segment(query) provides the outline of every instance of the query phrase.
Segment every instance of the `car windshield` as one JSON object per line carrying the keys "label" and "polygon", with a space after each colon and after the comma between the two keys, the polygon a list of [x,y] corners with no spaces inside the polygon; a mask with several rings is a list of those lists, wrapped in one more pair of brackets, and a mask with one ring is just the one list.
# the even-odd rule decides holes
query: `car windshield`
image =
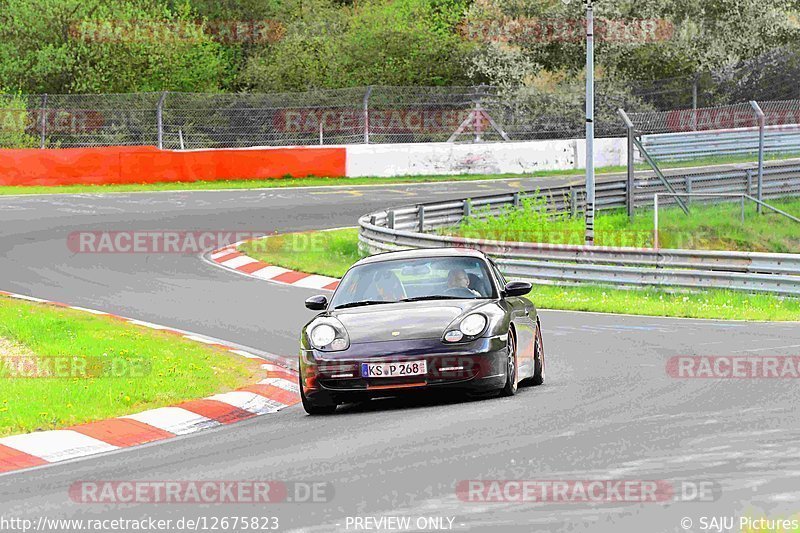
{"label": "car windshield", "polygon": [[437,257],[400,260],[388,260],[380,262],[364,264],[353,268],[343,277],[331,302],[331,308],[337,308],[420,300],[494,298],[495,290],[485,261],[474,257]]}

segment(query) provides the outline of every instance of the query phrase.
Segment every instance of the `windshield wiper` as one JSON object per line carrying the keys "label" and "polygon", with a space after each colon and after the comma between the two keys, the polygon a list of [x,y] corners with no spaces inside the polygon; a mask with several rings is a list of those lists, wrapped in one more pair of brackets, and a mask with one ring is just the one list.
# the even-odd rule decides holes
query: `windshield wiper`
{"label": "windshield wiper", "polygon": [[343,304],[337,306],[333,309],[340,309],[353,307],[382,304],[395,303],[390,301],[368,300],[364,300],[362,301],[356,301]]}
{"label": "windshield wiper", "polygon": [[428,296],[422,296],[407,298],[399,300],[399,302],[410,302],[430,300],[441,300],[464,299],[470,299],[463,297],[458,296],[438,295],[430,295]]}

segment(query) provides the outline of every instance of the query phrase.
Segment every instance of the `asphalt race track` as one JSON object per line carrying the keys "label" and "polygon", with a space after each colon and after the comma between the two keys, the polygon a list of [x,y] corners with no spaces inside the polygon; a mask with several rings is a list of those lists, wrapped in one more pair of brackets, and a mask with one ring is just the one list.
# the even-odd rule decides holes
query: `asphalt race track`
{"label": "asphalt race track", "polygon": [[[797,355],[800,351],[800,329],[797,325],[702,321],[544,311],[542,316],[547,354],[547,382],[543,387],[525,388],[513,399],[447,402],[383,400],[345,407],[332,417],[307,417],[300,406],[230,426],[115,453],[0,476],[0,509],[3,515],[27,518],[170,518],[210,516],[279,516],[281,531],[344,531],[348,516],[454,517],[455,531],[683,531],[681,519],[691,518],[698,532],[700,516],[786,517],[800,511],[800,413],[796,408],[800,396],[795,380],[677,380],[666,375],[666,360],[675,355]],[[356,218],[372,209],[434,198],[461,197],[531,187],[531,181],[516,181],[369,187],[14,197],[0,197],[0,289],[107,311],[209,335],[288,357],[295,355],[299,328],[312,315],[301,302],[316,292],[252,279],[210,265],[195,255],[74,254],[67,248],[67,235],[78,230],[227,230],[277,232],[353,225]],[[67,492],[71,484],[80,480],[202,480],[297,480],[331,482],[336,490],[331,503],[215,506],[190,505],[93,505],[72,503]],[[472,479],[586,480],[617,479],[713,482],[717,488],[714,502],[624,503],[469,503],[456,498],[456,483]]]}

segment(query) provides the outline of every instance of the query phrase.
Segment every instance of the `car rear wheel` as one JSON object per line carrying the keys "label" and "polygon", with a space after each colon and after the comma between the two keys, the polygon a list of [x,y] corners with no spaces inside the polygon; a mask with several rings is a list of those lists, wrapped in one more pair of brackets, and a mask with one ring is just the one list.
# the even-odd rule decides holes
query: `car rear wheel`
{"label": "car rear wheel", "polygon": [[507,347],[506,372],[506,383],[501,392],[501,396],[512,396],[516,394],[518,387],[517,368],[516,340],[511,330],[508,334]]}
{"label": "car rear wheel", "polygon": [[541,329],[541,327],[537,319],[537,325],[534,349],[534,373],[530,383],[535,386],[543,384],[545,379],[545,357]]}
{"label": "car rear wheel", "polygon": [[302,380],[302,375],[299,378],[299,385],[301,398],[304,409],[309,415],[325,415],[334,413],[338,404],[331,402],[325,403],[313,401],[307,398],[304,392]]}

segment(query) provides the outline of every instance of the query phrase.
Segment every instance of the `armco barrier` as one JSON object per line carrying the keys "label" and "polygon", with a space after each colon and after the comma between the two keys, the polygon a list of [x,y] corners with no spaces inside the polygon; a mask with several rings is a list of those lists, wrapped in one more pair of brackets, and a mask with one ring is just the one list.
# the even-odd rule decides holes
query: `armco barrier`
{"label": "armco barrier", "polygon": [[103,147],[50,150],[30,149],[0,150],[0,185],[46,185],[107,184],[208,181],[238,179],[253,179],[314,176],[341,177],[346,175],[346,148],[324,148],[302,147],[181,151],[159,150],[153,146],[138,147]]}
{"label": "armco barrier", "polygon": [[[466,247],[480,249],[491,255],[507,275],[540,283],[586,283],[629,286],[658,286],[696,288],[720,288],[800,296],[800,254],[779,254],[742,252],[561,245],[473,239],[437,234],[435,230],[458,224],[465,217],[495,214],[518,204],[527,197],[541,195],[547,197],[549,209],[560,212],[582,210],[583,194],[578,188],[560,186],[534,191],[408,206],[371,213],[360,218],[359,243],[362,248],[372,253],[411,248]],[[682,175],[673,175],[668,178],[676,185],[683,183],[702,184],[703,191],[742,192],[748,185],[747,168],[722,169],[712,168],[705,170],[693,169]],[[800,195],[800,160],[769,165],[765,174],[765,197]],[[621,177],[598,183],[596,200],[599,210],[625,206],[625,180]],[[642,195],[648,194],[651,205],[653,194],[665,190],[660,183],[636,180]]]}
{"label": "armco barrier", "polygon": [[[759,146],[759,132],[757,128],[742,128],[735,129],[642,135],[642,143],[649,154],[658,161],[670,161],[690,159],[710,156],[756,154]],[[800,152],[800,125],[793,124],[765,127],[765,139],[764,152],[768,154],[795,154]]]}

